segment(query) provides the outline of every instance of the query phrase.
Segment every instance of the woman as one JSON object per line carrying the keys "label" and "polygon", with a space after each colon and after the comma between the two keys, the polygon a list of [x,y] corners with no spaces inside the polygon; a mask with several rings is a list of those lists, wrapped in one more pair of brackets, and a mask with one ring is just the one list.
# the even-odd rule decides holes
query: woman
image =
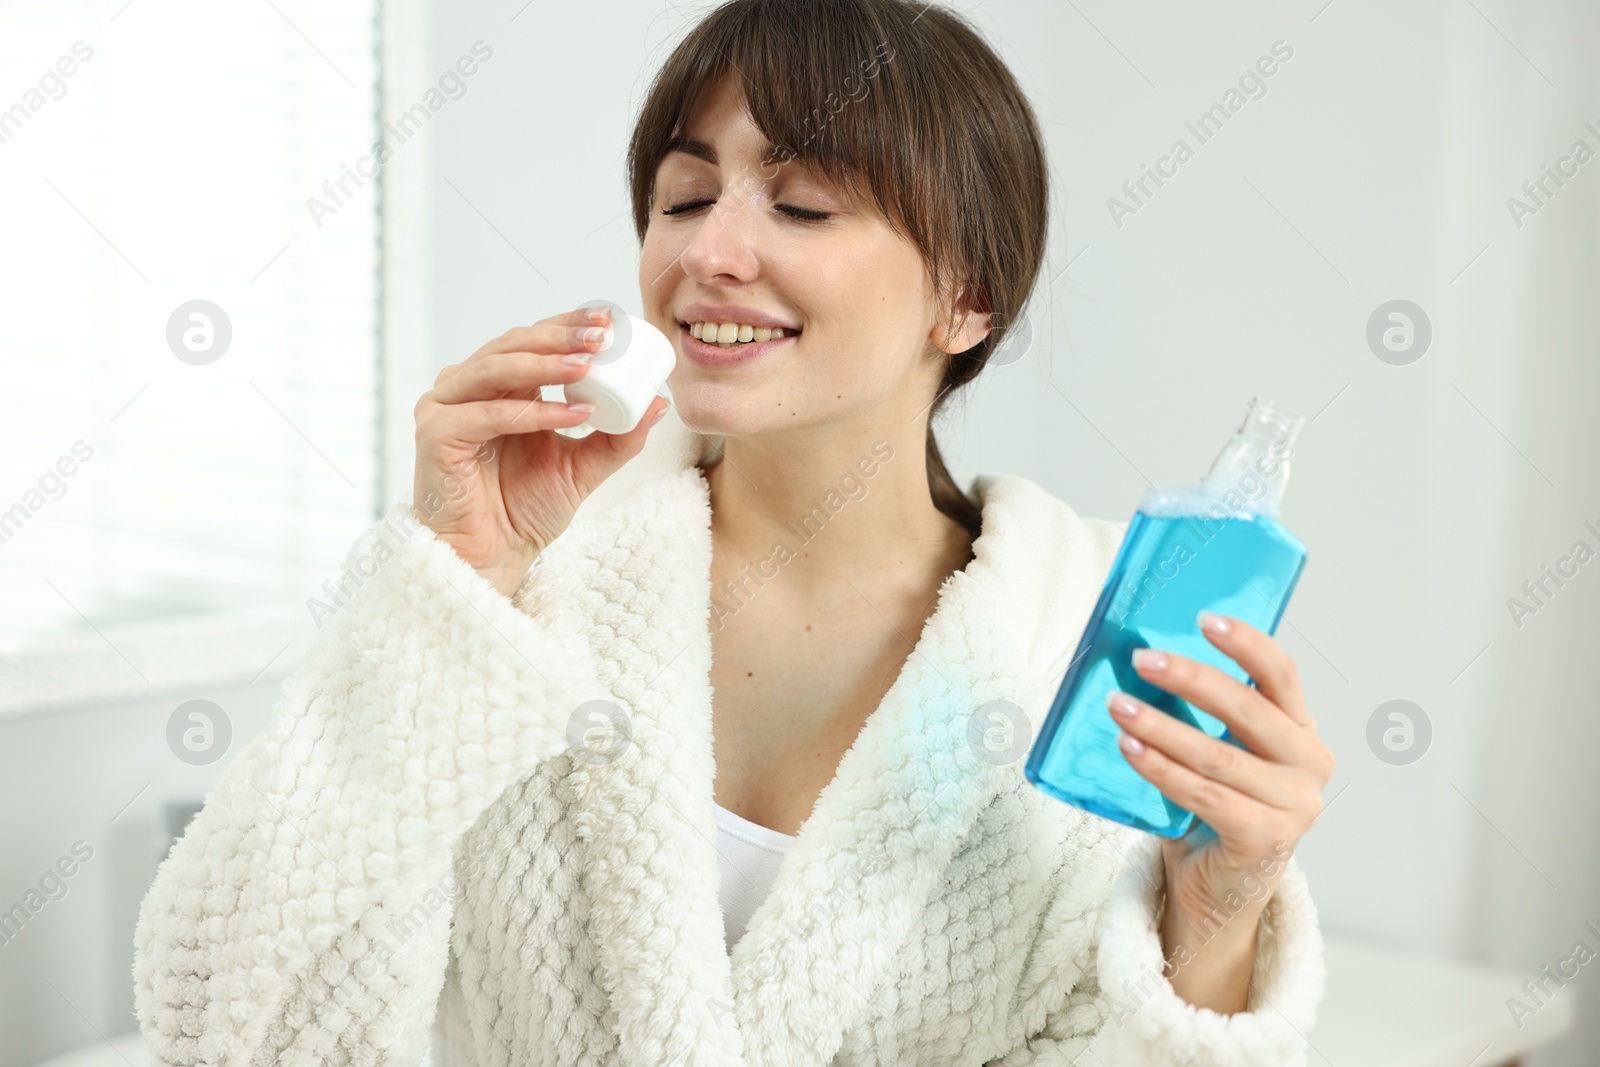
{"label": "woman", "polygon": [[[1259,691],[1179,656],[1140,672],[1233,725],[1244,753],[1161,714],[1121,716],[1131,765],[1216,831],[1165,842],[1050,800],[1023,779],[1021,759],[1065,670],[1120,540],[1123,524],[1083,518],[1023,477],[983,475],[965,495],[943,467],[928,422],[951,391],[976,375],[1033,286],[1043,254],[1048,183],[1036,121],[1007,70],[967,25],[941,8],[895,0],[732,0],[700,23],[667,62],[642,110],[629,155],[644,314],[677,344],[673,419],[661,398],[631,434],[566,437],[587,415],[541,399],[540,387],[581,379],[609,324],[581,310],[511,330],[444,372],[417,406],[417,491],[351,549],[354,590],[289,683],[268,728],[229,767],[143,901],[136,939],[137,1008],[152,1049],[165,1063],[418,1063],[475,1064],[1300,1064],[1323,982],[1317,915],[1291,850],[1316,816],[1333,759],[1317,739],[1290,658],[1271,638],[1240,623],[1212,640],[1257,679]],[[778,849],[764,874],[740,867],[745,839]]]}

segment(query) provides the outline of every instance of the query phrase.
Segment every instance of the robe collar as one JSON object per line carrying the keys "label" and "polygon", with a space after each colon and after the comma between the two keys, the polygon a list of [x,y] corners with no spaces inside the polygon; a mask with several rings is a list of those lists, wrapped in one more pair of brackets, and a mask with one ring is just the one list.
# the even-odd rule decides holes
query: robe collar
{"label": "robe collar", "polygon": [[[569,781],[600,974],[615,1010],[623,1063],[825,1067],[866,1012],[875,987],[894,978],[888,968],[977,816],[999,793],[1026,787],[1022,766],[1084,628],[1120,537],[1120,525],[1086,518],[1028,479],[1008,474],[979,475],[972,483],[984,520],[967,566],[948,576],[899,676],[863,726],[784,857],[770,890],[730,954],[725,948],[714,813],[711,695],[711,514],[709,488],[696,464],[721,442],[688,429],[671,408],[642,451],[587,498],[572,528],[543,555],[596,648],[596,677],[627,715],[631,741],[604,766],[575,761]],[[1077,820],[1078,810],[1049,800],[1055,819]]]}

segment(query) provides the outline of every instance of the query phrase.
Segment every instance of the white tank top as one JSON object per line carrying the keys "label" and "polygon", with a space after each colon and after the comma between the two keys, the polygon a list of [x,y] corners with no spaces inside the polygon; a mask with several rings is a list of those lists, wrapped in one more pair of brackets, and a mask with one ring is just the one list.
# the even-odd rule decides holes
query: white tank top
{"label": "white tank top", "polygon": [[797,838],[749,821],[718,804],[714,808],[717,824],[717,849],[721,872],[719,896],[725,922],[725,945],[729,953],[745,932],[748,921],[768,893],[784,854]]}

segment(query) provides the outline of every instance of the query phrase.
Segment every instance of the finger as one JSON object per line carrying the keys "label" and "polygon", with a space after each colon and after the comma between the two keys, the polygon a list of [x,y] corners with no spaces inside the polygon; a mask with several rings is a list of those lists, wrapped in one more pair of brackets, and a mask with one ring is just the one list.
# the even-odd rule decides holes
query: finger
{"label": "finger", "polygon": [[[1230,616],[1201,611],[1196,623],[1211,643],[1238,664],[1255,683],[1257,689],[1300,726],[1313,726],[1313,720],[1307,709],[1303,689],[1294,660],[1276,639],[1244,621]],[[1208,619],[1221,623],[1224,629],[1204,625]]]}
{"label": "finger", "polygon": [[1255,800],[1273,807],[1290,811],[1299,801],[1303,788],[1281,765],[1269,762],[1231,743],[1212,737],[1201,730],[1125,693],[1113,689],[1107,700],[1109,713],[1125,732],[1158,749],[1175,761],[1204,777],[1218,781]]}
{"label": "finger", "polygon": [[1215,668],[1184,656],[1155,649],[1141,648],[1134,652],[1133,665],[1141,678],[1176,695],[1221,720],[1250,751],[1265,759],[1280,763],[1296,763],[1302,754],[1304,731],[1258,690]]}
{"label": "finger", "polygon": [[540,354],[553,354],[598,349],[598,343],[582,344],[581,332],[593,328],[607,328],[611,325],[610,308],[602,306],[594,308],[581,308],[542,320],[532,325],[514,327],[482,346],[466,360],[443,368],[436,379],[435,387],[455,376],[463,369],[496,352],[525,351]]}
{"label": "finger", "polygon": [[641,451],[658,413],[664,412],[669,402],[659,395],[654,398],[636,427],[625,434],[611,434],[601,431],[590,434],[576,442],[571,454],[575,481],[587,490],[596,486],[622,465]]}
{"label": "finger", "polygon": [[484,355],[509,351],[526,351],[545,354],[559,354],[567,352],[598,349],[598,344],[584,345],[587,334],[597,338],[612,331],[609,320],[596,322],[578,318],[571,322],[547,321],[528,326],[513,327],[483,346],[478,352]]}
{"label": "finger", "polygon": [[1264,826],[1276,825],[1281,813],[1219,782],[1207,778],[1184,766],[1159,749],[1125,733],[1119,740],[1119,747],[1132,767],[1171,801],[1205,821],[1225,840],[1244,841],[1254,840]]}
{"label": "finger", "polygon": [[551,428],[576,426],[589,417],[593,412],[575,411],[564,402],[514,398],[507,398],[448,405],[435,405],[425,413],[419,413],[417,423],[418,440],[440,440],[448,438],[468,442],[482,442],[510,434],[529,433]]}
{"label": "finger", "polygon": [[526,351],[494,352],[463,365],[457,373],[436,385],[428,395],[432,402],[445,405],[499,398],[508,394],[525,393],[544,385],[571,384],[585,376],[590,365],[586,362],[571,364],[563,362],[564,355],[531,353]]}

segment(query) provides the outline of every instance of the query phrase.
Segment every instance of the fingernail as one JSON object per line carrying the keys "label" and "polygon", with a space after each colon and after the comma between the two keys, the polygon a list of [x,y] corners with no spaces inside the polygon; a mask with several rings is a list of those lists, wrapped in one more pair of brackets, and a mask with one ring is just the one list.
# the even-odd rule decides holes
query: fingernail
{"label": "fingernail", "polygon": [[609,307],[603,306],[602,307],[589,309],[585,316],[587,320],[597,322],[603,322],[609,317],[610,313]]}
{"label": "fingernail", "polygon": [[1230,621],[1224,617],[1206,610],[1201,610],[1197,616],[1200,627],[1208,632],[1221,636],[1230,633],[1232,629]]}
{"label": "fingernail", "polygon": [[1135,650],[1132,656],[1132,662],[1135,667],[1155,671],[1165,670],[1170,662],[1165,653],[1149,648],[1140,648]]}
{"label": "fingernail", "polygon": [[581,402],[567,405],[568,410],[577,413],[588,413],[596,409],[594,403]]}
{"label": "fingernail", "polygon": [[581,329],[578,333],[578,340],[582,343],[590,343],[604,340],[606,335],[606,331],[604,327],[597,326]]}
{"label": "fingernail", "polygon": [[667,414],[667,407],[662,407],[652,418],[650,424],[652,426],[659,422]]}
{"label": "fingernail", "polygon": [[1130,697],[1125,694],[1118,692],[1111,697],[1110,702],[1112,711],[1126,718],[1133,718],[1139,714],[1139,709],[1137,705]]}
{"label": "fingernail", "polygon": [[587,355],[580,353],[569,353],[561,357],[561,362],[568,365],[580,365],[588,363]]}
{"label": "fingernail", "polygon": [[1129,754],[1136,755],[1142,754],[1146,749],[1145,744],[1137,738],[1131,735],[1126,734],[1122,734],[1118,740],[1123,750]]}

